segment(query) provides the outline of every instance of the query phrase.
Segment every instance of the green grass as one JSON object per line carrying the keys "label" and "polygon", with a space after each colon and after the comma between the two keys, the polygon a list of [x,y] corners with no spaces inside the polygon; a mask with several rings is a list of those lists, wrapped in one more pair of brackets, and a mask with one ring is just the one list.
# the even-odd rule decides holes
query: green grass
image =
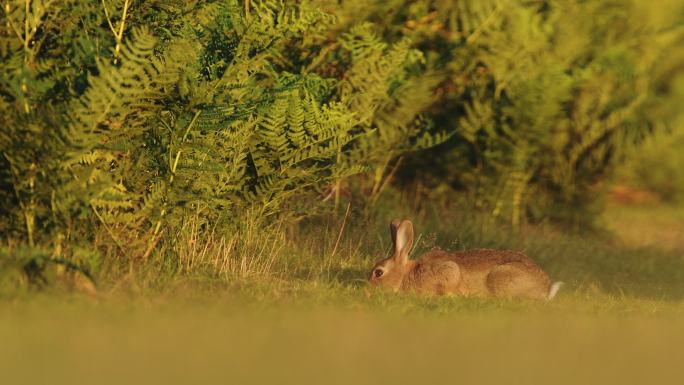
{"label": "green grass", "polygon": [[218,290],[122,301],[118,299],[95,302],[81,298],[37,298],[4,305],[0,319],[0,369],[6,384],[114,384],[131,383],[160,384],[214,383],[255,384],[499,383],[530,384],[642,384],[654,381],[676,383],[684,373],[680,360],[684,338],[681,318],[684,308],[680,302],[616,297],[565,292],[555,301],[547,303],[446,298],[436,299],[382,295],[365,296],[363,291],[304,286],[288,292],[266,287]]}
{"label": "green grass", "polygon": [[[255,232],[253,242],[265,264],[246,270],[229,268],[226,275],[208,276],[204,269],[229,261],[240,267],[241,256],[230,249],[211,246],[202,258],[187,250],[185,274],[153,279],[163,268],[143,269],[115,277],[102,277],[99,298],[91,298],[56,287],[5,294],[0,303],[0,371],[3,384],[191,384],[367,384],[390,383],[621,384],[679,383],[684,374],[680,360],[684,350],[684,257],[675,243],[664,249],[655,245],[635,247],[629,242],[630,233],[617,232],[613,238],[563,235],[540,227],[516,234],[489,224],[454,220],[446,222],[416,216],[417,254],[436,245],[454,249],[479,246],[515,248],[533,256],[554,278],[567,282],[555,300],[547,302],[402,295],[370,291],[363,281],[374,260],[385,255],[389,246],[384,223],[362,228],[358,219],[350,218],[340,237],[340,223],[304,223],[302,233],[261,238]],[[668,210],[650,211],[634,209],[606,215],[628,215],[646,221],[668,216]]]}

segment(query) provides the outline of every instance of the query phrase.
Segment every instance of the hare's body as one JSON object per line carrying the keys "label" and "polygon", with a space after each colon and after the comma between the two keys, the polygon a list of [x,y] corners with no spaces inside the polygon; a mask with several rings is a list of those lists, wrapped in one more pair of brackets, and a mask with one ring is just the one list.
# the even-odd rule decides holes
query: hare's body
{"label": "hare's body", "polygon": [[432,251],[423,255],[415,263],[415,268],[409,271],[402,282],[402,290],[413,290],[424,293],[445,294],[454,294],[469,296],[547,298],[550,292],[551,282],[547,274],[527,256],[518,252],[504,250],[477,249],[458,252]]}
{"label": "hare's body", "polygon": [[371,276],[371,283],[396,290],[411,291],[426,294],[452,294],[466,296],[509,297],[543,299],[553,298],[561,283],[552,284],[547,274],[529,257],[523,253],[505,250],[478,249],[456,252],[448,252],[440,250],[428,252],[415,261],[408,260],[408,252],[411,246],[413,237],[412,224],[408,221],[395,220],[391,227],[393,241],[395,245],[395,255],[377,263]]}

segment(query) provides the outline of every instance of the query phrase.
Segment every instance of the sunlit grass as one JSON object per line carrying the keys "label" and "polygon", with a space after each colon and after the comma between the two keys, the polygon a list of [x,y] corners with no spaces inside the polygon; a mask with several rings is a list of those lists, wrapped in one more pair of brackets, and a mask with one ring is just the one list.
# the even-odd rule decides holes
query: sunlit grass
{"label": "sunlit grass", "polygon": [[363,290],[333,286],[323,287],[306,284],[289,287],[254,284],[244,287],[177,292],[172,295],[132,299],[112,298],[98,302],[68,296],[56,302],[54,297],[33,296],[29,301],[4,304],[0,316],[0,365],[5,383],[104,384],[139,383],[185,384],[189,383],[282,384],[470,383],[571,384],[638,384],[660,382],[676,383],[684,372],[679,362],[684,341],[681,317],[684,308],[680,302],[620,297],[574,290],[565,291],[556,301],[545,302],[447,298],[427,298],[381,294],[366,296]]}
{"label": "sunlit grass", "polygon": [[[360,226],[359,218],[350,218],[344,231],[336,221],[300,225],[301,233],[251,231],[248,240],[229,234],[202,234],[191,227],[177,239],[181,271],[170,275],[160,268],[134,271],[116,278],[101,276],[99,296],[92,298],[54,286],[41,291],[31,289],[4,296],[0,306],[0,368],[4,384],[118,384],[129,383],[190,384],[367,384],[392,383],[619,384],[677,383],[684,373],[679,362],[684,344],[684,258],[676,248],[632,247],[627,242],[598,237],[574,236],[532,227],[519,234],[485,224],[463,220],[455,228],[431,218],[417,216],[417,254],[434,246],[456,249],[482,246],[511,248],[527,252],[556,279],[567,282],[554,301],[530,301],[448,297],[425,297],[370,291],[365,282],[367,271],[375,259],[386,256],[390,242],[383,222]],[[253,265],[247,265],[250,252],[263,256]]]}

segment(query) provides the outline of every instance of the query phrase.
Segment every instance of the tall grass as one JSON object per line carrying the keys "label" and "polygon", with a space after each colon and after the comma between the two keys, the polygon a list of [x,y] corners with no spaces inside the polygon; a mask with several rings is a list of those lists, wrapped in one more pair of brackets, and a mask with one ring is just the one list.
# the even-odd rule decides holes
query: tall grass
{"label": "tall grass", "polygon": [[[258,216],[247,216],[229,233],[197,216],[185,222],[178,232],[169,236],[147,260],[130,261],[116,257],[119,250],[100,248],[101,255],[96,258],[108,262],[93,272],[101,295],[160,293],[173,293],[177,287],[201,291],[207,287],[221,290],[238,291],[255,289],[259,295],[280,297],[307,295],[331,299],[338,296],[363,299],[368,294],[366,284],[369,270],[376,261],[387,256],[390,251],[389,223],[394,217],[411,218],[415,224],[416,240],[412,256],[417,256],[436,247],[448,250],[460,250],[474,248],[499,248],[523,251],[539,263],[554,279],[567,282],[561,293],[600,298],[613,297],[639,300],[678,301],[684,298],[684,260],[676,243],[666,248],[653,244],[639,248],[607,232],[570,233],[551,225],[528,225],[518,228],[496,222],[486,215],[456,204],[446,205],[441,201],[421,202],[420,206],[412,205],[413,197],[391,191],[371,211],[351,200],[344,216],[334,214],[266,223]],[[7,258],[2,268],[6,292],[11,293],[11,287],[44,288],[63,286],[64,276],[48,271],[38,277],[39,285],[20,262],[31,259],[6,244],[2,251],[15,259]],[[627,223],[643,220],[643,214],[622,220]],[[48,260],[55,251],[47,249],[43,253]],[[653,215],[664,216],[667,212],[660,210]],[[78,287],[70,282],[66,287]]]}
{"label": "tall grass", "polygon": [[389,255],[390,241],[388,226],[394,214],[415,221],[416,237],[413,253],[414,257],[432,249],[461,250],[473,248],[499,248],[523,251],[537,261],[554,279],[567,282],[562,291],[598,295],[661,300],[679,300],[684,298],[684,261],[677,247],[661,248],[657,246],[635,247],[607,231],[576,233],[568,233],[550,225],[537,225],[516,229],[506,224],[500,224],[480,214],[457,207],[443,208],[428,205],[412,213],[399,201],[398,206],[379,207],[373,217],[367,217],[363,210],[351,210],[343,217],[332,215],[295,222],[281,222],[267,226],[257,221],[245,221],[234,234],[221,234],[200,224],[199,219],[191,221],[162,252],[178,264],[169,275],[181,280],[188,277],[213,277],[213,282],[223,285],[251,281],[248,285],[273,285],[298,289],[315,287],[325,290],[350,290],[363,297],[369,270],[376,261]]}
{"label": "tall grass", "polygon": [[199,271],[220,277],[258,278],[271,274],[273,265],[281,253],[284,245],[280,228],[276,227],[269,231],[259,228],[259,223],[252,219],[242,223],[241,231],[230,234],[220,234],[213,228],[206,230],[202,228],[202,221],[198,218],[191,218],[176,236],[173,243],[178,265],[177,270],[179,274],[187,274]]}

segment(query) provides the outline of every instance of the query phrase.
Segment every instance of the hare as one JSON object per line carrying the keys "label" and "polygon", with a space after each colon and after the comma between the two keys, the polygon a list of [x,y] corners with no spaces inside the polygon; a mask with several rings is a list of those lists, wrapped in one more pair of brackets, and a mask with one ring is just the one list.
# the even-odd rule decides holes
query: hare
{"label": "hare", "polygon": [[552,299],[561,286],[561,282],[552,283],[548,275],[528,256],[520,252],[504,250],[478,249],[455,252],[448,252],[441,250],[431,251],[422,255],[418,260],[410,260],[409,255],[413,242],[413,224],[409,221],[396,219],[389,225],[394,249],[394,255],[377,263],[371,272],[370,285],[398,291],[413,291],[423,294],[521,298],[540,299]]}

